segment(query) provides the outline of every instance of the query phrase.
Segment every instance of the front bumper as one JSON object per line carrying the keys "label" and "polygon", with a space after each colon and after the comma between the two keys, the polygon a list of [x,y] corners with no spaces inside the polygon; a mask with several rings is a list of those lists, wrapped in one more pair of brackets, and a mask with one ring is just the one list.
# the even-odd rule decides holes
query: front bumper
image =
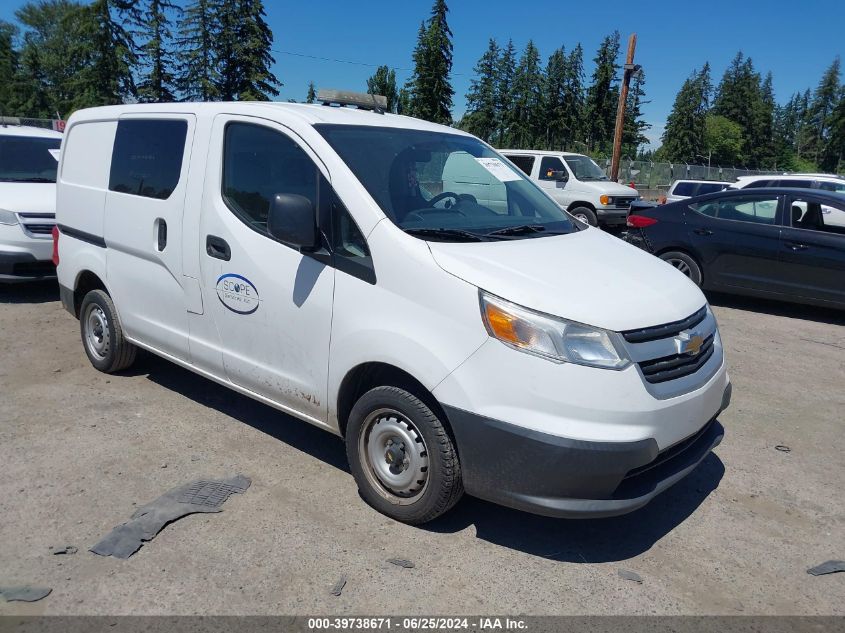
{"label": "front bumper", "polygon": [[[691,472],[723,440],[724,430],[715,417],[693,434],[674,445],[660,451],[656,440],[650,438],[632,442],[594,442],[569,439],[531,430],[468,412],[454,407],[444,406],[458,446],[465,489],[469,494],[506,506],[546,516],[568,518],[597,518],[621,515],[638,509]],[[720,412],[730,404],[731,386],[729,382],[723,393]]]}
{"label": "front bumper", "polygon": [[13,251],[9,252],[0,250],[0,282],[22,282],[56,278],[56,270],[51,260],[39,260],[34,254],[21,251]]}
{"label": "front bumper", "polygon": [[597,208],[596,211],[597,218],[600,224],[611,226],[625,225],[627,220],[628,208],[608,207],[610,208]]}
{"label": "front bumper", "polygon": [[57,275],[52,260],[52,240],[49,236],[45,237],[30,237],[23,229],[21,225],[0,225],[0,282],[19,282],[53,278]]}

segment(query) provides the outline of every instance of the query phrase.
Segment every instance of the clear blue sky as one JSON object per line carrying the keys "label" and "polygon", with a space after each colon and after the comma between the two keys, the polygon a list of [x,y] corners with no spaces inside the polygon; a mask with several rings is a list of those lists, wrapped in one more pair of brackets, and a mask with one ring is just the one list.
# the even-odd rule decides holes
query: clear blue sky
{"label": "clear blue sky", "polygon": [[[569,50],[579,42],[584,46],[587,78],[592,71],[592,59],[602,38],[617,28],[622,35],[624,51],[629,33],[638,33],[637,60],[645,69],[648,104],[644,106],[645,119],[654,126],[648,136],[658,139],[678,88],[691,71],[709,60],[716,84],[738,49],[754,59],[755,66],[762,74],[771,69],[778,102],[783,102],[795,91],[814,87],[835,56],[845,57],[845,0],[748,0],[691,2],[663,1],[633,3],[610,0],[599,2],[526,2],[510,0],[451,0],[449,19],[454,36],[453,84],[456,92],[454,115],[462,115],[473,66],[486,48],[489,36],[505,43],[511,37],[520,51],[529,39],[534,39],[544,59],[561,44]],[[274,50],[369,64],[349,64],[275,52],[275,72],[284,84],[280,99],[304,100],[309,80],[321,87],[364,89],[366,79],[380,63],[396,68],[400,83],[409,78],[412,54],[420,21],[428,17],[432,0],[341,0],[301,1],[265,0],[269,23],[275,35]],[[21,0],[0,0],[0,19],[11,20]]]}

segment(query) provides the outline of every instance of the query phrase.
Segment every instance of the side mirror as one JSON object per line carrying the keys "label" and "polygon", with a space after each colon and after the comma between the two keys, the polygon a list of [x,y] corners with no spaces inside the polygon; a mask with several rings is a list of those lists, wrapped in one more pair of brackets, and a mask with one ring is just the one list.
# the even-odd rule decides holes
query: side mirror
{"label": "side mirror", "polygon": [[319,246],[316,222],[316,213],[312,202],[304,196],[293,194],[276,194],[271,202],[268,217],[267,228],[270,235],[278,240],[306,251],[314,250]]}

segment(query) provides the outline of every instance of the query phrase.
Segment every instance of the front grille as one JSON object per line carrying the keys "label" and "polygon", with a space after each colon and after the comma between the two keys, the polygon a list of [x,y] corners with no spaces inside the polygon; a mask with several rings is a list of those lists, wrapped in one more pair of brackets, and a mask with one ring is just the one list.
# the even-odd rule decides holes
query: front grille
{"label": "front grille", "polygon": [[636,199],[632,197],[630,198],[615,198],[614,203],[615,207],[620,208],[630,208],[631,203]]}
{"label": "front grille", "polygon": [[703,321],[706,315],[706,306],[685,319],[657,326],[622,332],[623,337],[630,343],[642,343],[677,336],[680,332],[694,327]]}
{"label": "front grille", "polygon": [[43,235],[51,235],[53,227],[56,225],[52,224],[38,223],[40,224],[24,224],[25,230],[32,234]]}
{"label": "front grille", "polygon": [[54,220],[55,216],[53,213],[41,212],[24,212],[17,214],[25,231],[31,235],[50,236],[55,223]]}
{"label": "front grille", "polygon": [[677,354],[647,361],[642,361],[638,364],[646,381],[653,384],[669,381],[695,373],[708,361],[714,352],[714,342],[715,334],[711,334],[704,341],[698,354],[694,355],[686,354]]}

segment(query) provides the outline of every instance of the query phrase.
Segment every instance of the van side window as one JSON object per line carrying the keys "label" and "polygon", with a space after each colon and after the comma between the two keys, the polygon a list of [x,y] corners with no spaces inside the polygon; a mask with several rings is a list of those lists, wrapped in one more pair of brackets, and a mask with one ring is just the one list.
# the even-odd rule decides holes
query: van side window
{"label": "van side window", "polygon": [[560,158],[547,156],[542,158],[540,167],[539,180],[549,181],[550,180],[557,180],[556,172],[562,172],[567,173]]}
{"label": "van side window", "polygon": [[535,159],[533,156],[517,155],[510,155],[506,157],[522,171],[527,175],[530,176],[532,171]]}
{"label": "van side window", "polygon": [[183,120],[173,120],[157,119],[152,120],[128,119],[118,121],[113,149],[108,190],[156,199],[167,200],[178,184],[181,171],[187,131],[187,122]]}
{"label": "van side window", "polygon": [[372,284],[376,282],[375,272],[369,248],[363,235],[359,228],[340,199],[328,183],[324,181],[323,184],[330,201],[331,222],[332,226],[331,237],[334,265],[337,269]]}
{"label": "van side window", "polygon": [[316,209],[317,197],[318,169],[315,163],[292,139],[278,131],[260,125],[234,122],[227,125],[225,132],[222,187],[222,195],[229,208],[246,224],[261,233],[266,233],[270,203],[276,194],[295,194],[306,197]]}

